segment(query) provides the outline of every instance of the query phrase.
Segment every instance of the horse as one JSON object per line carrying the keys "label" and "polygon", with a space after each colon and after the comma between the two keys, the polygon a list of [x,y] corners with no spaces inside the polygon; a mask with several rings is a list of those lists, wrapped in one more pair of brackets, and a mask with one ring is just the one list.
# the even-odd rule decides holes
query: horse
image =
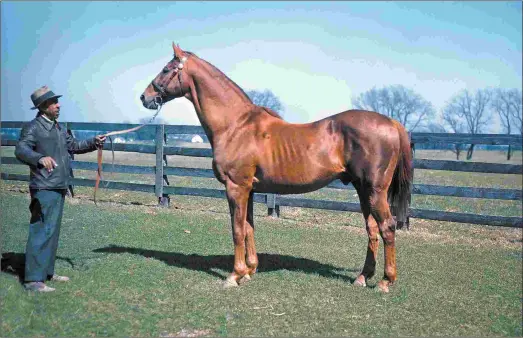
{"label": "horse", "polygon": [[[257,270],[258,259],[255,247],[253,209],[253,193],[299,194],[317,190],[338,179],[346,185],[352,183],[357,191],[368,237],[367,251],[363,269],[353,283],[357,286],[366,286],[368,281],[375,273],[379,239],[379,233],[384,244],[384,275],[377,285],[380,291],[389,293],[389,287],[397,280],[395,240],[396,221],[405,220],[408,211],[411,178],[412,156],[408,133],[400,123],[376,112],[360,110],[348,110],[314,122],[302,124],[287,123],[277,112],[265,107],[255,105],[241,88],[216,67],[189,51],[185,51],[172,42],[174,56],[145,89],[140,98],[144,106],[149,109],[157,109],[173,99],[184,97],[192,103],[213,150],[213,170],[216,178],[225,186],[231,220],[234,249],[234,263],[233,270],[224,282],[224,287],[234,287],[250,280]],[[390,208],[391,203],[396,209],[396,220],[392,215]]]}

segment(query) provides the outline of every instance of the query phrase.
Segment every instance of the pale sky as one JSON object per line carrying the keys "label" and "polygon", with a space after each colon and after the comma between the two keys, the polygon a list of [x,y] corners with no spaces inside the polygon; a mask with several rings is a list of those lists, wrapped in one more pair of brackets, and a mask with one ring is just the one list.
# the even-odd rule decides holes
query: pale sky
{"label": "pale sky", "polygon": [[[62,97],[61,121],[136,122],[154,112],[142,107],[139,97],[148,84],[172,57],[172,41],[216,66],[245,90],[270,89],[283,102],[285,119],[291,122],[309,122],[352,108],[352,100],[370,88],[400,84],[412,89],[432,103],[438,112],[453,95],[463,89],[474,90],[487,87],[522,88],[522,6],[520,2],[274,2],[57,2],[1,1],[1,120],[31,120],[34,116],[30,95],[38,86],[47,85]],[[184,98],[167,103],[159,116],[172,124],[199,124],[191,103]]]}

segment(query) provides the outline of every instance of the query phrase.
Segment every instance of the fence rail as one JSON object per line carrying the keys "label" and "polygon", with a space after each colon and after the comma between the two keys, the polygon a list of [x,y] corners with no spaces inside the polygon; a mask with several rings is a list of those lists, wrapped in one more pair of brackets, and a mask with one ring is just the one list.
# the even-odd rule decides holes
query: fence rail
{"label": "fence rail", "polygon": [[[154,193],[163,205],[170,194],[221,198],[225,198],[225,191],[220,189],[188,188],[165,185],[168,175],[213,178],[215,173],[210,169],[191,168],[168,166],[166,155],[177,155],[199,157],[212,157],[212,149],[168,146],[166,140],[166,134],[194,134],[206,136],[201,126],[149,125],[142,129],[155,132],[155,144],[128,144],[114,143],[112,146],[115,151],[156,154],[156,166],[116,165],[104,164],[104,170],[122,173],[155,175],[155,184],[142,184],[108,181],[102,182],[107,189],[128,190]],[[412,188],[412,194],[507,200],[522,200],[522,189],[503,189],[414,184]],[[522,146],[522,136],[514,135],[483,134],[479,135],[459,134],[410,133],[412,145],[417,143],[507,145]],[[473,214],[411,208],[409,213],[410,217],[426,219],[521,228],[523,224],[521,217],[511,217]],[[422,169],[522,175],[523,165],[453,161],[414,159],[413,164],[414,169]],[[300,207],[357,212],[361,212],[359,203],[354,203],[286,197],[272,194],[255,194],[255,202],[266,204],[270,213],[278,212],[280,206]],[[137,124],[64,122],[63,125],[72,130],[90,130],[100,132],[132,128]],[[72,161],[72,168],[79,170],[97,170],[97,164],[93,162]],[[4,180],[29,181],[28,175],[2,173],[0,177]],[[345,186],[338,179],[326,187],[336,189],[355,190],[351,185]],[[16,121],[6,121],[1,124],[1,128],[21,128],[24,122]],[[84,179],[73,179],[76,186],[94,186],[94,180]],[[1,157],[1,164],[18,165],[23,163],[12,157]],[[18,140],[2,139],[2,146],[15,146]],[[111,144],[105,143],[104,150],[111,150]]]}
{"label": "fence rail", "polygon": [[[521,200],[523,196],[522,191],[513,189],[483,188],[433,185],[417,184],[413,184],[412,194],[476,198],[482,198],[508,200]],[[211,178],[215,178],[213,170],[209,169],[178,167],[164,166],[164,175],[196,177]],[[156,174],[156,166],[142,166],[111,164],[103,163],[103,172],[109,171],[117,173],[140,174]],[[97,163],[81,161],[72,161],[72,169],[97,171]],[[330,188],[356,191],[352,185],[345,185],[339,181],[335,181],[326,186]],[[1,164],[22,165],[23,163],[12,157],[1,157]]]}

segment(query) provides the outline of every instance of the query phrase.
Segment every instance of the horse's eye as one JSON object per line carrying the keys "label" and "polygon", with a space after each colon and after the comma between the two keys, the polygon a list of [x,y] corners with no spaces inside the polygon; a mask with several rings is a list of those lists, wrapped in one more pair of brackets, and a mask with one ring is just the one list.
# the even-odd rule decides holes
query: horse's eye
{"label": "horse's eye", "polygon": [[163,70],[163,73],[168,73],[169,72],[169,68],[167,67],[166,66]]}

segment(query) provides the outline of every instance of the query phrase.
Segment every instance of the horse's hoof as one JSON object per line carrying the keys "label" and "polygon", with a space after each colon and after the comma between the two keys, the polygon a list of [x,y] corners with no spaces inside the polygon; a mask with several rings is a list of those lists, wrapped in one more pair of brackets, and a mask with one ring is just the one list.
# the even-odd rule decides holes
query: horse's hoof
{"label": "horse's hoof", "polygon": [[249,274],[247,274],[243,276],[238,282],[239,285],[245,284],[246,283],[252,280],[252,279]]}
{"label": "horse's hoof", "polygon": [[355,286],[362,287],[366,287],[366,284],[365,277],[361,275],[353,282],[354,287]]}
{"label": "horse's hoof", "polygon": [[389,293],[389,282],[387,281],[380,281],[378,284],[378,290],[383,293]]}
{"label": "horse's hoof", "polygon": [[239,286],[238,285],[238,284],[235,280],[231,279],[227,278],[223,284],[223,288],[226,289],[227,289]]}

